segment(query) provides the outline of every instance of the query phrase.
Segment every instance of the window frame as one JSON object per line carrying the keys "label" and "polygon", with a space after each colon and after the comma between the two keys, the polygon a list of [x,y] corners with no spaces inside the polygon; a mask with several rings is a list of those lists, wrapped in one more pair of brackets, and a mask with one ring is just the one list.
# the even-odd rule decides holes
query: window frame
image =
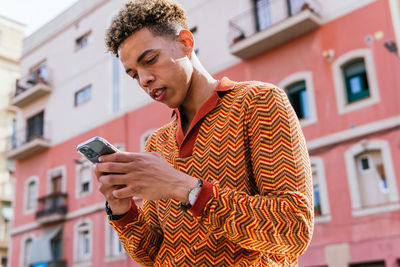
{"label": "window frame", "polygon": [[[74,93],[74,107],[78,107],[88,102],[92,99],[92,84],[89,84],[80,89]],[[82,102],[78,103],[77,102],[77,96],[81,93],[87,90],[88,90],[89,90],[90,94],[88,98],[85,98]]]}
{"label": "window frame", "polygon": [[34,242],[36,238],[37,237],[33,234],[32,233],[25,235],[21,240],[20,246],[21,245],[19,260],[20,258],[20,264],[18,264],[22,267],[27,267],[29,266],[24,266],[24,264],[27,256],[28,258],[29,256],[26,252],[26,247],[25,245],[26,243],[30,238],[31,242],[31,247]]}
{"label": "window frame", "polygon": [[52,179],[57,176],[54,174],[60,174],[62,180],[61,181],[61,192],[66,192],[66,184],[67,170],[65,165],[63,165],[51,169],[47,171],[47,195],[53,193],[52,190]]}
{"label": "window frame", "polygon": [[116,234],[118,238],[118,235],[113,228],[109,223],[108,219],[106,217],[105,222],[105,262],[109,262],[120,261],[124,260],[128,257],[122,245],[122,249],[121,253],[115,253],[114,246],[114,242],[116,242],[114,239]]}
{"label": "window frame", "polygon": [[[350,104],[363,99],[370,97],[370,87],[368,83],[368,75],[364,58],[360,57],[362,58],[356,58],[348,62],[341,66],[342,70],[342,74],[345,80],[346,94],[347,103]],[[360,77],[362,80],[363,84],[366,83],[367,87],[365,91],[363,87],[361,91],[362,92],[354,93],[352,92],[351,79],[355,78],[356,77]],[[359,63],[362,64],[364,68],[363,67],[363,71],[359,71],[358,73],[350,75],[347,74],[349,68]]]}
{"label": "window frame", "polygon": [[[388,142],[384,140],[362,140],[345,151],[344,158],[346,167],[347,177],[349,185],[353,217],[358,217],[398,210],[400,210],[399,196],[397,188],[397,184],[391,153],[390,146]],[[388,204],[381,205],[374,207],[363,207],[361,201],[361,195],[359,189],[357,170],[358,168],[358,164],[355,160],[356,156],[365,152],[374,150],[379,150],[381,153],[385,173],[389,190],[388,192],[390,201]]]}
{"label": "window frame", "polygon": [[[93,165],[90,161],[83,157],[79,160],[78,159],[75,169],[76,174],[75,175],[76,179],[75,194],[75,198],[78,199],[86,197],[92,194],[93,190]],[[90,190],[86,191],[81,190],[83,185],[81,177],[81,172],[83,168],[87,168],[91,169],[90,171],[91,175],[89,185],[89,189]]]}
{"label": "window frame", "polygon": [[[77,39],[76,37],[74,44],[75,44],[75,52],[79,51],[83,49],[89,45],[92,41],[91,34],[92,36],[92,30],[88,31],[84,34],[80,35]],[[81,45],[83,40],[87,40],[84,46]]]}
{"label": "window frame", "polygon": [[[74,226],[74,263],[81,264],[85,266],[91,266],[92,262],[93,252],[93,225],[91,220],[89,219],[80,219]],[[85,231],[88,231],[89,253],[86,255],[81,255],[81,234],[81,233]]]}
{"label": "window frame", "polygon": [[314,220],[315,222],[316,223],[325,223],[331,221],[331,217],[329,199],[329,192],[327,189],[326,177],[323,159],[319,157],[310,157],[310,162],[312,167],[313,164],[318,175],[319,188],[320,192],[321,208],[321,216],[315,216]]}
{"label": "window frame", "polygon": [[[359,49],[350,51],[342,55],[335,60],[332,65],[332,72],[334,83],[334,87],[335,91],[337,108],[339,114],[344,114],[358,110],[375,104],[380,102],[379,88],[373,54],[371,49]],[[347,98],[347,91],[346,82],[343,75],[342,66],[343,66],[358,58],[363,58],[364,60],[369,89],[370,96],[350,103],[348,103]]]}
{"label": "window frame", "polygon": [[278,87],[282,89],[287,93],[286,88],[289,86],[298,82],[304,81],[307,94],[310,116],[307,118],[299,119],[300,125],[303,127],[305,127],[315,123],[318,121],[315,97],[315,91],[313,81],[313,76],[312,72],[306,71],[301,72],[297,72],[290,75],[285,78],[280,82],[279,81]]}
{"label": "window frame", "polygon": [[[37,212],[36,211],[38,207],[39,187],[39,177],[35,175],[30,177],[24,182],[24,196],[23,213],[24,215],[33,214],[31,213]],[[36,189],[34,193],[36,196],[36,201],[35,201],[33,206],[32,207],[28,206],[28,199],[29,193],[28,195],[29,187],[30,183],[33,182],[36,184]]]}

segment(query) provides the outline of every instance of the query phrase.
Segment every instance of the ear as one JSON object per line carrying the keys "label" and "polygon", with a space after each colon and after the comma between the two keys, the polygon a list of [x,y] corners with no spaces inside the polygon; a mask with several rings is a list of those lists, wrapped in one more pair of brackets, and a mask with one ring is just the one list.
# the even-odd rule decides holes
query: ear
{"label": "ear", "polygon": [[180,32],[177,39],[183,45],[185,53],[190,59],[194,48],[194,39],[193,35],[189,30],[185,29],[184,29],[180,31]]}

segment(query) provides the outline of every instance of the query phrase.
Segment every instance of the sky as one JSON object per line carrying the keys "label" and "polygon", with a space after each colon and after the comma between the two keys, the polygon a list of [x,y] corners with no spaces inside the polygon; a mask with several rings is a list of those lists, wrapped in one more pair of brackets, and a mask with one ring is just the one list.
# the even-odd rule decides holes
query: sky
{"label": "sky", "polygon": [[32,33],[61,13],[79,0],[0,0],[0,15],[19,22],[25,25],[25,31],[26,37]]}

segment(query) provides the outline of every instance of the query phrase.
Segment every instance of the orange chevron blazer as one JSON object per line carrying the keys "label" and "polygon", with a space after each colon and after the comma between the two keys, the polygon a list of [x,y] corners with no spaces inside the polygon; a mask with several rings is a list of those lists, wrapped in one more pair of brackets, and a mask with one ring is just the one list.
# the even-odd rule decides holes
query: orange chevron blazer
{"label": "orange chevron blazer", "polygon": [[181,210],[178,200],[171,199],[152,201],[144,201],[143,208],[137,208],[133,202],[132,209],[122,219],[109,222],[119,234],[122,245],[130,256],[137,262],[146,266],[296,266],[298,257],[306,250],[312,236],[313,226],[312,184],[309,158],[304,138],[297,118],[284,91],[270,84],[252,81],[236,83],[224,77],[211,98],[203,106],[199,112],[203,114],[195,119],[186,136],[182,134],[179,113],[173,121],[154,132],[147,142],[146,151],[157,151],[175,168],[192,176],[203,180],[204,185],[193,207],[186,211]]}

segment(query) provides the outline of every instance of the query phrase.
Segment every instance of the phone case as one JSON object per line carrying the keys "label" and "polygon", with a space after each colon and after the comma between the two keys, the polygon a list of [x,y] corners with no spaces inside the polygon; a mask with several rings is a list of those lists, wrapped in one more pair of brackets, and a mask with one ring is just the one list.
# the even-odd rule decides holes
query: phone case
{"label": "phone case", "polygon": [[94,163],[99,163],[98,158],[102,155],[111,154],[119,151],[118,150],[118,149],[103,138],[101,137],[96,136],[82,143],[77,146],[77,151],[84,156],[89,160]]}

